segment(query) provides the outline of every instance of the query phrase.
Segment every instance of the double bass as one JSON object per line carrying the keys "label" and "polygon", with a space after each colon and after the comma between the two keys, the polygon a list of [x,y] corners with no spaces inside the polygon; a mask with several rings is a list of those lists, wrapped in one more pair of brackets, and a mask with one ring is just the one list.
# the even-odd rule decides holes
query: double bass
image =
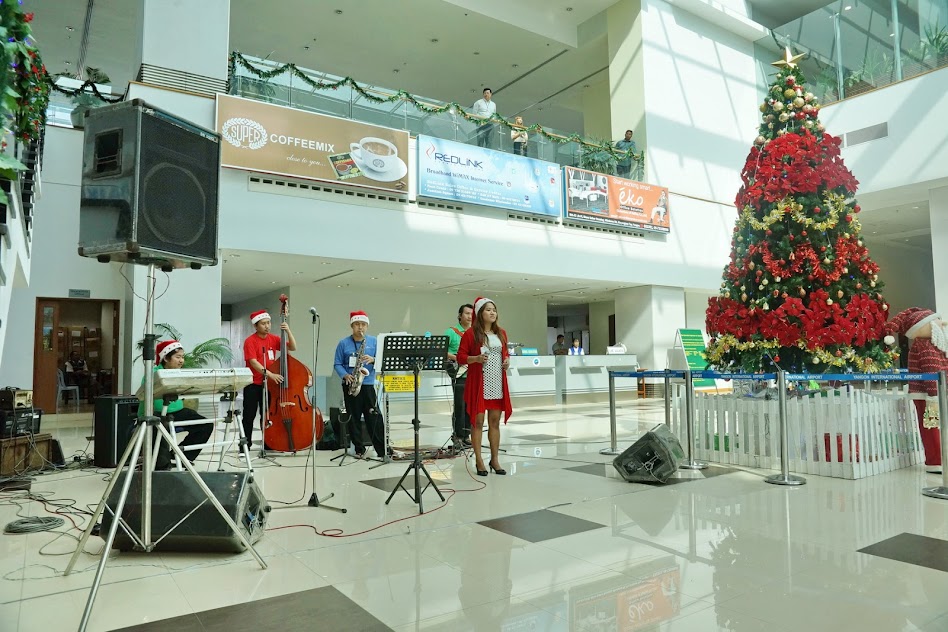
{"label": "double bass", "polygon": [[[280,358],[266,366],[266,371],[278,374],[283,378],[281,383],[267,381],[268,397],[268,408],[264,422],[264,443],[270,450],[286,452],[294,452],[311,447],[314,437],[317,442],[322,438],[324,423],[320,410],[312,405],[307,390],[313,385],[313,376],[308,367],[287,352],[287,332],[281,329]],[[286,323],[288,316],[288,297],[284,294],[280,295],[281,306],[281,323]]]}

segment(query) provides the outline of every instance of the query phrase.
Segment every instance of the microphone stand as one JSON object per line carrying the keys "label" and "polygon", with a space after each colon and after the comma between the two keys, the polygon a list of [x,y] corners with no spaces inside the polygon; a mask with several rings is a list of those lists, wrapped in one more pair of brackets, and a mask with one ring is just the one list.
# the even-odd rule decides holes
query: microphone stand
{"label": "microphone stand", "polygon": [[[345,514],[348,510],[345,508],[339,508],[323,504],[322,501],[334,497],[334,493],[331,493],[323,499],[319,498],[316,491],[316,422],[317,408],[315,400],[315,387],[314,389],[312,406],[313,424],[313,433],[310,451],[310,458],[312,470],[312,493],[308,502],[309,507],[321,508],[339,512]],[[314,388],[317,365],[317,342],[318,338],[317,329],[317,323],[319,316],[315,309],[311,309],[312,316],[313,336],[313,366],[312,370]]]}

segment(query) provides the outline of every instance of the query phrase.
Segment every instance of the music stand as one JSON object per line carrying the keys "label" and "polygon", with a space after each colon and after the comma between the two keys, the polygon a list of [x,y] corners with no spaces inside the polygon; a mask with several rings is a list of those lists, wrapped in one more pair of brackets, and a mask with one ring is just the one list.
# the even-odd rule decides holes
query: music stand
{"label": "music stand", "polygon": [[[385,502],[387,506],[400,487],[419,507],[419,513],[424,513],[422,496],[428,487],[433,487],[443,503],[445,499],[420,460],[419,443],[419,396],[418,389],[421,370],[431,370],[442,371],[447,354],[449,340],[447,336],[408,336],[390,336],[385,339],[384,343],[382,372],[401,371],[412,371],[414,376],[414,417],[412,421],[414,432],[414,458]],[[414,470],[415,477],[415,492],[414,496],[404,487],[403,483],[408,474]],[[419,469],[429,481],[423,490],[420,485]]]}

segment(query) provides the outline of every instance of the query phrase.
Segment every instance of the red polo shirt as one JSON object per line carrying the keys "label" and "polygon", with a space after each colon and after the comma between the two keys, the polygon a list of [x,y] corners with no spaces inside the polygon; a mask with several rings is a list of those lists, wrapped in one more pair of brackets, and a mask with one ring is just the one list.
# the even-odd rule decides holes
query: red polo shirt
{"label": "red polo shirt", "polygon": [[254,384],[263,385],[263,374],[255,370],[251,367],[250,360],[255,359],[264,367],[280,356],[281,341],[280,337],[273,334],[269,334],[265,337],[261,338],[256,332],[245,340],[243,348],[246,366],[253,371]]}

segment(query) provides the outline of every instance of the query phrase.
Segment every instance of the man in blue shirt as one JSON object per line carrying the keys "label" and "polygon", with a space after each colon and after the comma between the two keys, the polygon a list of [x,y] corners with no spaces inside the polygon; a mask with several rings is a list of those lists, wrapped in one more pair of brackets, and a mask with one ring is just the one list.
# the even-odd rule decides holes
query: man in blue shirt
{"label": "man in blue shirt", "polygon": [[[625,152],[629,151],[636,152],[636,145],[632,138],[633,134],[633,130],[626,130],[624,138],[615,144],[616,149]],[[617,177],[629,178],[631,173],[632,160],[631,156],[624,156],[617,161]]]}
{"label": "man in blue shirt", "polygon": [[355,311],[350,313],[350,326],[353,334],[340,340],[336,348],[334,360],[334,370],[343,382],[342,387],[349,424],[349,432],[358,457],[363,458],[365,451],[365,445],[362,424],[363,417],[373,446],[380,458],[385,456],[385,441],[382,418],[377,406],[377,397],[375,389],[375,368],[374,363],[377,350],[377,337],[366,335],[369,319],[365,311]]}

